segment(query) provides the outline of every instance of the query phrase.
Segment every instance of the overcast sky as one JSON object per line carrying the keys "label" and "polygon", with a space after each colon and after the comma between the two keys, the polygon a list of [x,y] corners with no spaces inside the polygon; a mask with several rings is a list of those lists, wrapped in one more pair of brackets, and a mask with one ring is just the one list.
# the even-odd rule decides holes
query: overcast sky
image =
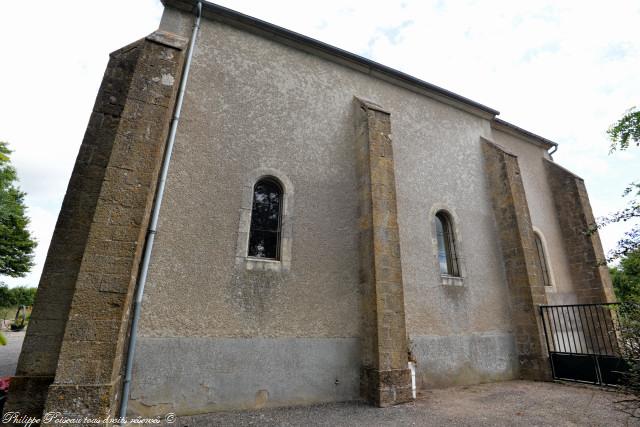
{"label": "overcast sky", "polygon": [[[596,217],[624,205],[621,193],[628,182],[639,179],[640,149],[609,155],[605,129],[633,105],[640,105],[640,0],[583,1],[454,1],[438,0],[374,1],[326,0],[321,2],[228,0],[220,4],[364,56],[450,90],[501,111],[501,118],[561,144],[554,159],[585,179]],[[26,2],[0,1],[0,39],[4,48],[0,68],[0,140],[9,141],[22,190],[26,191],[31,228],[39,243],[36,255],[36,266],[28,277],[17,279],[1,278],[11,285],[37,285],[62,200],[110,52],[156,30],[163,10],[159,0],[104,0],[62,1],[42,0]],[[615,225],[600,233],[606,250],[613,248],[627,225]]]}

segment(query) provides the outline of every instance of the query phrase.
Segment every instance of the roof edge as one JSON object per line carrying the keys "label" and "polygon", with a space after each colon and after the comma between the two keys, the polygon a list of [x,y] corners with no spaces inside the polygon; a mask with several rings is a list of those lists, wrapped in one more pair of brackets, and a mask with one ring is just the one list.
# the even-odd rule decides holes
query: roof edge
{"label": "roof edge", "polygon": [[503,120],[496,117],[492,120],[491,124],[492,128],[499,130],[517,137],[524,137],[528,141],[542,146],[547,149],[553,148],[558,146],[558,143],[552,141],[517,126],[508,122]]}
{"label": "roof edge", "polygon": [[[225,23],[235,24],[245,29],[250,28],[259,30],[262,34],[283,42],[293,43],[307,47],[328,57],[337,58],[340,62],[355,65],[359,70],[383,79],[398,81],[404,87],[411,86],[419,89],[427,96],[443,101],[449,100],[451,104],[457,103],[482,113],[491,118],[501,113],[496,110],[433,84],[427,82],[400,71],[363,57],[304,35],[207,1],[202,1],[203,15],[206,18],[219,20]],[[199,0],[161,0],[164,6],[190,12],[194,11]]]}

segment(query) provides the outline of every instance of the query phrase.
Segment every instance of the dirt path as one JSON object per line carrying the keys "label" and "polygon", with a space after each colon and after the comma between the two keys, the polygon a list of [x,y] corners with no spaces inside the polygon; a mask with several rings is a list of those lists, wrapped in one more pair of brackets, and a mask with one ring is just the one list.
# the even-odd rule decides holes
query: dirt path
{"label": "dirt path", "polygon": [[13,332],[4,330],[3,333],[7,339],[7,346],[0,346],[0,377],[10,376],[14,375],[25,334],[25,330],[18,332]]}

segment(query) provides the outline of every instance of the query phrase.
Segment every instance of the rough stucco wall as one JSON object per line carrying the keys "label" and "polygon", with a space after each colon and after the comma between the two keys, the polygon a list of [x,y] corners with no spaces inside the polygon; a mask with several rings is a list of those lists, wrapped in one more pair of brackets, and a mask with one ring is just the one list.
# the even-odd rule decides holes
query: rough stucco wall
{"label": "rough stucco wall", "polygon": [[[358,337],[358,313],[357,262],[358,256],[356,179],[351,94],[343,111],[327,115],[324,102],[330,94],[303,70],[291,70],[290,59],[272,52],[282,47],[257,38],[248,44],[244,33],[204,20],[195,53],[173,157],[146,292],[145,309],[142,315],[141,331],[144,336],[307,337]],[[253,273],[236,269],[234,262],[242,188],[251,171],[264,167],[278,169],[294,183],[297,198],[293,207],[293,259],[290,273]],[[179,315],[181,307],[199,315]],[[307,55],[307,61],[318,61]]]}
{"label": "rough stucco wall", "polygon": [[[134,383],[129,411],[142,416],[155,416],[173,412],[184,414],[204,413],[228,409],[252,409],[286,405],[301,405],[322,402],[353,400],[358,393],[359,371],[352,368],[358,365],[360,356],[358,338],[317,339],[313,338],[258,338],[248,339],[193,337],[166,337],[162,338],[144,338],[139,341],[137,353],[144,355],[144,362],[136,361]],[[141,394],[147,398],[140,399]]]}
{"label": "rough stucco wall", "polygon": [[[241,408],[353,399],[359,396],[359,355],[360,299],[358,281],[358,207],[351,93],[342,111],[325,114],[326,91],[303,71],[288,72],[290,58],[274,55],[267,41],[246,42],[247,35],[204,20],[194,57],[171,166],[143,305],[131,408],[140,413],[167,410],[166,403],[172,402],[171,410],[179,414],[225,408]],[[291,271],[287,272],[250,272],[235,264],[242,192],[250,172],[260,168],[276,168],[294,184],[296,196],[292,210],[293,231]],[[164,351],[176,342],[202,360],[216,353],[215,364],[188,364],[193,371],[186,370],[180,352]],[[150,366],[163,366],[165,381],[174,385],[172,389],[148,381]],[[294,371],[316,372],[314,381],[307,381]],[[343,362],[334,368],[328,354]],[[295,339],[305,337],[307,345]]]}
{"label": "rough stucco wall", "polygon": [[[212,21],[204,20],[196,49],[165,196],[143,307],[134,376],[131,408],[138,412],[170,409],[178,413],[228,408],[295,403],[299,393],[315,395],[315,401],[356,398],[359,361],[350,357],[358,341],[360,322],[358,279],[358,207],[353,105],[353,95],[379,102],[391,111],[407,326],[413,352],[418,356],[418,384],[424,387],[512,378],[515,374],[515,355],[506,288],[482,166],[480,136],[491,134],[488,121],[331,62]],[[292,265],[289,273],[250,273],[237,268],[234,262],[242,189],[249,172],[261,167],[278,169],[292,181],[296,192],[293,216]],[[466,272],[463,286],[442,286],[433,247],[432,210],[437,206],[447,207],[454,214]],[[312,360],[317,382],[298,384],[295,376],[262,376],[251,382],[257,372],[281,372],[283,367],[312,369],[294,360]],[[164,350],[178,341],[202,356],[216,354],[217,365],[184,364],[186,355]],[[189,29],[191,17],[167,11],[160,28],[170,31]],[[322,348],[337,352],[346,365],[337,370],[324,368],[324,361],[314,355]],[[256,339],[261,340],[253,355],[263,354],[239,371],[235,358],[239,348],[251,349]],[[158,366],[172,391],[149,381],[148,366]],[[325,393],[336,379],[347,391]],[[195,407],[179,404],[191,398],[201,403]],[[314,346],[295,344],[303,337]],[[221,373],[236,373],[227,380],[221,380]]]}
{"label": "rough stucco wall", "polygon": [[552,278],[553,286],[545,288],[549,304],[570,304],[577,303],[573,281],[570,276],[568,259],[566,249],[563,241],[559,222],[545,168],[544,159],[549,157],[545,149],[519,139],[509,134],[493,129],[493,141],[517,156],[527,197],[533,227],[541,232],[546,243],[547,258]]}
{"label": "rough stucco wall", "polygon": [[[433,387],[513,378],[516,374],[516,359],[504,272],[500,259],[493,215],[485,181],[479,136],[489,133],[489,122],[422,97],[395,89],[394,102],[385,101],[392,113],[403,274],[408,331],[412,350],[418,359],[417,372],[418,386]],[[461,262],[465,271],[462,286],[442,284],[436,253],[434,215],[438,209],[447,209],[452,215],[456,232],[457,248],[463,258]],[[504,350],[497,358],[482,349],[496,346]]]}

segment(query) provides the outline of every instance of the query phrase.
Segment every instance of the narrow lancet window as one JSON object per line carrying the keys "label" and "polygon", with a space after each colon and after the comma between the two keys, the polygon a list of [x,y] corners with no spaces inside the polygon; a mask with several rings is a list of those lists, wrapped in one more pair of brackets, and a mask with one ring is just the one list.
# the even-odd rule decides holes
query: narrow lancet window
{"label": "narrow lancet window", "polygon": [[281,223],[282,187],[279,182],[272,178],[262,178],[254,186],[252,210],[249,238],[248,256],[252,257],[279,260],[280,256],[280,245]]}
{"label": "narrow lancet window", "polygon": [[451,221],[449,217],[446,213],[441,211],[436,214],[436,230],[438,249],[438,260],[441,274],[451,276],[460,276],[458,262],[455,245],[455,238]]}
{"label": "narrow lancet window", "polygon": [[534,233],[536,247],[539,263],[541,267],[542,273],[542,279],[544,286],[552,286],[549,273],[548,266],[544,249],[540,236],[536,233]]}

